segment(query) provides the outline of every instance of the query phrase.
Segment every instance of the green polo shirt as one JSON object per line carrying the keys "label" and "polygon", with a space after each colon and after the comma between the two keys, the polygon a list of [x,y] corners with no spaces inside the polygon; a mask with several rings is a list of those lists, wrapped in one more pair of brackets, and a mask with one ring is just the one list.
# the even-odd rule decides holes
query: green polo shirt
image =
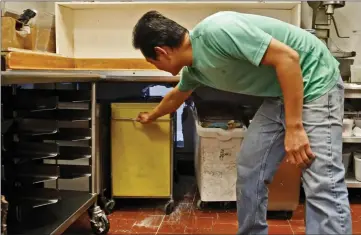
{"label": "green polo shirt", "polygon": [[279,40],[297,51],[300,57],[300,65],[302,70],[304,89],[304,101],[309,102],[323,95],[335,85],[339,76],[338,62],[329,51],[325,44],[316,37],[303,29],[276,19],[263,16],[226,11],[214,14],[204,19],[189,33],[193,52],[193,65],[182,68],[179,86],[180,91],[187,91],[192,90],[201,85],[207,86],[230,92],[267,97],[282,97],[282,93],[274,67],[260,64],[272,38]]}

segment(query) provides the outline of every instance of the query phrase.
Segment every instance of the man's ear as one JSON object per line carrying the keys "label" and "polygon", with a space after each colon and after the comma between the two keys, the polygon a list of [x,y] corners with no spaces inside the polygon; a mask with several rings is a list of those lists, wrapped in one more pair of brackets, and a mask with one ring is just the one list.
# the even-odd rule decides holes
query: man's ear
{"label": "man's ear", "polygon": [[154,49],[157,55],[157,57],[162,55],[163,56],[167,58],[169,58],[169,54],[168,53],[164,48],[160,47],[155,47]]}

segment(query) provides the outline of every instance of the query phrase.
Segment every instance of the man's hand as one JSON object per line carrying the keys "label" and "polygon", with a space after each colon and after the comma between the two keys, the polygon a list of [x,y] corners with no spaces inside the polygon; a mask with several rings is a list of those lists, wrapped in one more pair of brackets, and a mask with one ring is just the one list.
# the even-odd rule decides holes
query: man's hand
{"label": "man's hand", "polygon": [[137,121],[143,124],[148,124],[152,122],[152,121],[148,112],[141,112],[140,114],[139,112],[137,119],[136,117],[136,121]]}
{"label": "man's hand", "polygon": [[311,164],[315,157],[310,147],[309,141],[306,133],[304,129],[302,128],[294,128],[296,129],[291,129],[287,130],[286,128],[285,143],[286,157],[288,162],[289,162],[296,165],[301,168],[305,168],[309,166]]}

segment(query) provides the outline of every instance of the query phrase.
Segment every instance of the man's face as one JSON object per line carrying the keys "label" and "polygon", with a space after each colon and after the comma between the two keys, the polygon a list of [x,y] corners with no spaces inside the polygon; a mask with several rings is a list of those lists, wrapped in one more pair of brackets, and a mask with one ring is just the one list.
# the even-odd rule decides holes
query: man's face
{"label": "man's face", "polygon": [[146,58],[147,62],[148,62],[154,65],[157,69],[168,72],[175,76],[179,73],[183,66],[184,65],[181,65],[177,59],[176,54],[174,51],[170,50],[167,48],[157,48],[159,47],[155,48],[155,49],[157,53],[157,59],[155,60],[150,58]]}

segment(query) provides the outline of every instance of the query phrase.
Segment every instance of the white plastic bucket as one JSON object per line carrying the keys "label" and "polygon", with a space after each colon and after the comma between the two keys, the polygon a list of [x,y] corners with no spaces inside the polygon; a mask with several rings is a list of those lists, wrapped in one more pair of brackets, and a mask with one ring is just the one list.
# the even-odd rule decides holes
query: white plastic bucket
{"label": "white plastic bucket", "polygon": [[[361,63],[359,64],[355,64],[350,66],[351,76],[351,82],[354,83],[361,83]],[[361,52],[360,53],[361,55]]]}
{"label": "white plastic bucket", "polygon": [[354,169],[355,177],[357,181],[361,181],[361,153],[355,153],[354,156]]}
{"label": "white plastic bucket", "polygon": [[351,136],[352,134],[352,128],[354,123],[354,119],[345,119],[347,118],[343,119],[343,136]]}

